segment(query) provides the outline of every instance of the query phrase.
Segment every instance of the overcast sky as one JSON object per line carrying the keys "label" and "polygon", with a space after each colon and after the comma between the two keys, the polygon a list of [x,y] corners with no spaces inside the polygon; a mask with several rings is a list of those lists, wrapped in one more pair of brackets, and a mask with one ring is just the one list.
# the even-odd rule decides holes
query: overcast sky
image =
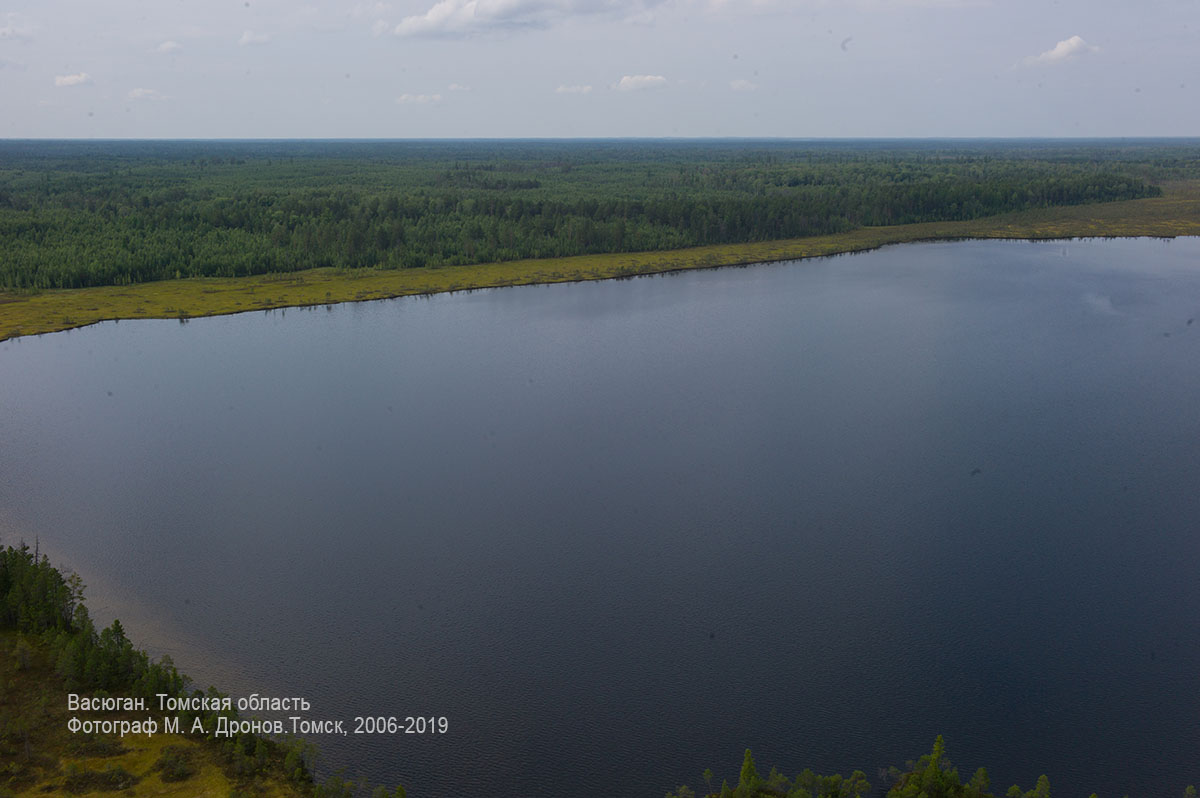
{"label": "overcast sky", "polygon": [[715,136],[829,137],[1200,136],[1200,2],[1196,0],[578,0],[396,0],[358,3],[327,0],[47,0],[0,2],[0,137],[268,137],[309,138]]}

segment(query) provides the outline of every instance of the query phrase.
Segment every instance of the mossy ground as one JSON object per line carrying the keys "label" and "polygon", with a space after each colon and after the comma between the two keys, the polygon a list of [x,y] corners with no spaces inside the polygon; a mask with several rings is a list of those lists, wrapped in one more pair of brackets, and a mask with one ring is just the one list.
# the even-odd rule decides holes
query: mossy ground
{"label": "mossy ground", "polygon": [[[35,641],[12,631],[0,633],[0,796],[38,796],[105,795],[132,798],[226,798],[234,788],[261,798],[284,798],[301,794],[286,783],[262,780],[255,784],[238,784],[227,777],[219,748],[202,739],[170,734],[88,737],[68,731],[67,687],[53,669],[48,652]],[[164,781],[156,764],[168,746],[177,746],[192,765],[194,774],[181,781]],[[90,719],[119,718],[118,714],[88,713]],[[113,789],[114,784],[127,782],[126,773],[133,777],[134,784]]]}
{"label": "mossy ground", "polygon": [[134,285],[46,291],[36,294],[0,293],[0,340],[85,326],[103,320],[143,318],[190,318],[295,306],[308,306],[487,287],[588,280],[698,268],[802,258],[867,250],[888,244],[929,240],[975,238],[1047,239],[1053,238],[1200,235],[1200,180],[1164,184],[1162,197],[1110,203],[1049,208],[963,221],[861,228],[847,233],[788,240],[711,246],[662,252],[623,253],[395,271],[322,269],[239,278],[191,278]]}

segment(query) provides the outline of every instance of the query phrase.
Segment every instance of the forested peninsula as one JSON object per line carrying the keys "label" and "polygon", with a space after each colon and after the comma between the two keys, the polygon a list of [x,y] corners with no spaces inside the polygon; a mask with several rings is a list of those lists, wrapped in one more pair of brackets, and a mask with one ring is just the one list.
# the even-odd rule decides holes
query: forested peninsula
{"label": "forested peninsula", "polygon": [[[206,709],[179,712],[181,733],[120,734],[70,730],[70,693],[152,700],[158,695],[211,701],[224,696],[214,686],[201,691],[165,656],[155,662],[129,640],[119,620],[97,631],[83,600],[84,585],[79,575],[54,567],[47,557],[24,544],[0,547],[0,796],[76,795],[177,796],[218,795],[233,798],[407,798],[404,786],[386,787],[337,775],[314,779],[315,747],[295,738],[277,739],[247,731],[233,735],[214,734],[220,716],[236,721],[236,710]],[[704,769],[696,790],[684,784],[665,794],[667,798],[856,798],[886,793],[889,798],[1050,798],[1050,782],[1044,774],[1028,792],[1013,784],[1005,793],[993,792],[986,768],[978,768],[965,783],[946,756],[944,739],[938,737],[931,752],[901,768],[882,769],[874,786],[863,771],[825,777],[806,769],[791,780],[774,767],[763,777],[748,748],[735,781]],[[103,717],[140,723],[146,713],[117,711]],[[507,785],[496,794],[520,794],[519,785]],[[1196,798],[1191,785],[1178,798]],[[646,785],[646,795],[663,794],[652,785]],[[197,724],[208,732],[188,733]],[[1083,794],[1075,784],[1069,792]]]}
{"label": "forested peninsula", "polygon": [[0,797],[17,796],[116,794],[131,796],[210,796],[290,798],[404,798],[405,788],[374,786],[335,775],[318,782],[313,776],[316,748],[296,738],[272,739],[248,731],[220,736],[218,719],[239,720],[235,709],[205,708],[179,711],[179,733],[134,731],[128,734],[71,730],[69,721],[82,715],[86,720],[145,723],[148,711],[71,712],[68,695],[140,700],[155,709],[160,695],[216,706],[226,696],[213,687],[198,689],[166,656],[155,662],[129,640],[119,620],[97,630],[83,600],[84,584],[79,576],[52,566],[48,558],[24,544],[0,548]]}
{"label": "forested peninsula", "polygon": [[0,141],[0,339],[122,318],[180,318],[493,286],[600,278],[857,251],[904,241],[981,237],[1039,238],[1200,234],[1200,141],[661,141]]}

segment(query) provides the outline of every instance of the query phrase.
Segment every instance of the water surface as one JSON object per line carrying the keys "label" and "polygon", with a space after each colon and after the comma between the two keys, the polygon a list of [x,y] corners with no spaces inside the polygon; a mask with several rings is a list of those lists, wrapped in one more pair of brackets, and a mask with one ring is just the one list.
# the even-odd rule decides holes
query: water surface
{"label": "water surface", "polygon": [[410,795],[659,795],[709,768],[734,781],[746,746],[764,769],[875,772],[926,752],[939,732],[964,773],[987,765],[999,790],[1046,774],[1061,794],[1177,794],[1200,779],[1200,367],[1200,239],[949,243],[892,247],[863,255],[606,282],[515,288],[179,322],[127,321],[0,344],[0,537],[33,539],[84,577],[97,616],[121,615],[135,640],[234,694],[307,695],[317,716],[444,714],[451,726],[444,738],[320,738],[327,765],[409,787]]}

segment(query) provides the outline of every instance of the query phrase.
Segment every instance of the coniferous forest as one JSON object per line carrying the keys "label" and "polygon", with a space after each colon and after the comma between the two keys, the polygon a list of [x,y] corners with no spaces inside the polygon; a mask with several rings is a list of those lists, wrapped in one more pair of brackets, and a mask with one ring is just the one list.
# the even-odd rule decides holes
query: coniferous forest
{"label": "coniferous forest", "polygon": [[234,276],[289,272],[319,267],[391,269],[444,266],[597,253],[667,250],[708,244],[765,241],[841,232],[863,226],[969,219],[1011,211],[1157,196],[1156,181],[1200,177],[1200,144],[1183,141],[1099,142],[867,141],[600,141],[218,142],[2,142],[0,156],[0,289],[18,291],[136,283],[193,276]]}
{"label": "coniferous forest", "polygon": [[[700,245],[765,241],[843,232],[862,227],[978,218],[1008,212],[1160,196],[1163,182],[1200,179],[1200,142],[1161,140],[1124,142],[984,141],[807,142],[769,141],[174,142],[0,142],[0,291],[37,292],[46,289],[129,284],[198,276],[229,277],[320,269],[412,269],[599,253],[670,250]],[[200,691],[166,659],[154,662],[131,642],[119,622],[97,629],[83,602],[83,582],[24,545],[0,548],[0,662],[6,679],[40,661],[55,689],[38,698],[43,708],[60,703],[66,690],[136,696],[216,696],[216,688]],[[1049,798],[1049,781],[1044,777],[1031,789],[994,790],[983,767],[964,782],[939,737],[930,755],[875,776],[760,773],[748,750],[737,777],[704,772],[694,787],[680,786],[667,796],[830,798],[873,795]],[[296,741],[272,740],[248,733],[208,742],[238,794],[257,794],[272,779],[303,795],[348,797],[356,785],[336,775],[317,782],[310,748]],[[0,695],[0,796],[42,783],[89,786],[92,772],[59,772],[59,755],[21,702]],[[110,768],[102,776],[124,790],[144,775]],[[185,772],[187,763],[171,760],[155,767]],[[405,790],[378,788],[375,796],[400,796]],[[661,795],[664,785],[646,785],[646,794]],[[1089,785],[1068,785],[1070,793],[1086,794]],[[197,712],[209,727],[217,714]]]}

